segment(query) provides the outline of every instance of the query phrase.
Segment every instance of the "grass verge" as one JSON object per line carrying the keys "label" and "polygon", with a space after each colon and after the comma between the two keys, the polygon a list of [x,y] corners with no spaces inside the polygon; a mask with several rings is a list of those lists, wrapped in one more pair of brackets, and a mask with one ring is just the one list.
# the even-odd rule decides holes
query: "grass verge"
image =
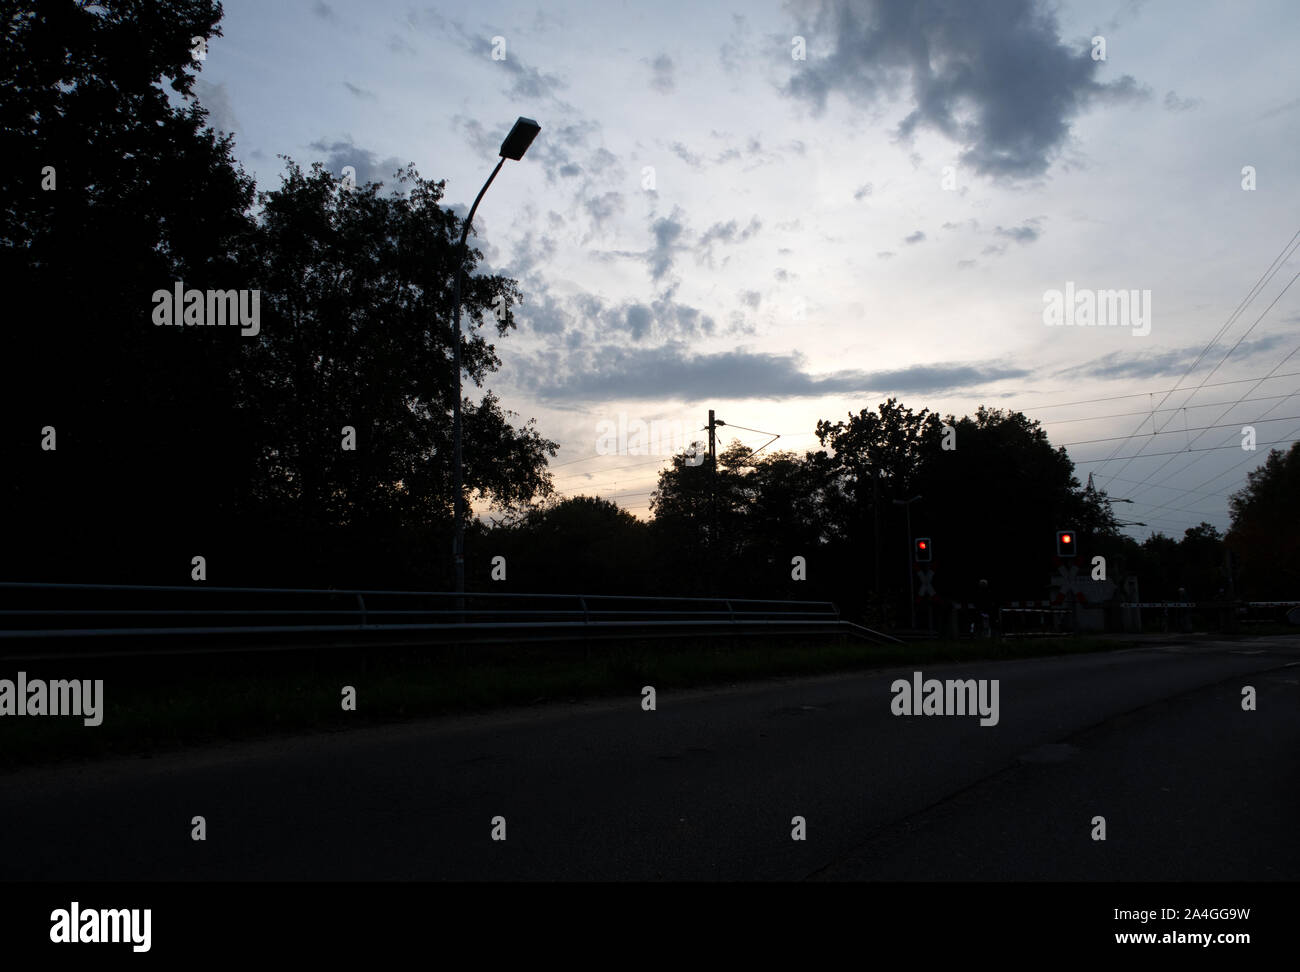
{"label": "grass verge", "polygon": [[[712,639],[507,647],[379,648],[85,661],[54,664],[1,662],[0,677],[13,679],[17,669],[34,678],[104,678],[103,723],[89,728],[76,717],[6,717],[0,725],[0,769],[117,756],[145,756],[182,748],[307,731],[334,731],[444,714],[627,694],[638,696],[643,685],[654,685],[658,692],[773,677],[807,675],[910,664],[1017,658],[1113,650],[1131,645],[1115,638],[1070,637],[1029,640],[913,643],[901,646],[876,646],[846,639],[793,640],[776,638]],[[356,688],[357,711],[342,711],[343,686]]]}

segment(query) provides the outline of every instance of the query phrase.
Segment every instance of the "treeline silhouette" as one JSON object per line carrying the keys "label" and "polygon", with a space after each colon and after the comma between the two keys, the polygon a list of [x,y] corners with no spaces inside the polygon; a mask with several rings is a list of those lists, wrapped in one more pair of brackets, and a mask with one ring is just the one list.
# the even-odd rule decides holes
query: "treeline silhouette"
{"label": "treeline silhouette", "polygon": [[[1079,529],[1083,554],[1107,556],[1109,576],[1140,575],[1144,597],[1174,595],[1179,587],[1208,598],[1228,583],[1222,538],[1206,524],[1176,541],[1157,535],[1141,545],[1120,535],[1105,495],[1079,483],[1068,457],[1023,413],[984,409],[962,418],[906,409],[894,399],[818,428],[819,450],[753,456],[737,443],[720,451],[716,469],[675,459],[660,477],[649,523],[598,498],[557,499],[546,463],[558,449],[531,420],[519,425],[484,385],[501,363],[496,343],[510,336],[522,295],[513,279],[476,272],[481,253],[456,254],[457,217],[442,204],[444,187],[407,167],[388,185],[345,186],[337,174],[286,159],[280,186],[260,192],[192,96],[198,70],[191,38],[220,36],[220,6],[210,0],[97,3],[51,0],[6,14],[0,62],[0,249],[9,323],[4,361],[3,580],[189,583],[192,557],[206,558],[208,584],[449,589],[451,582],[452,280],[460,256],[463,266],[466,494],[499,511],[499,525],[469,524],[466,546],[470,589],[831,599],[849,616],[901,620],[907,604],[908,549],[903,502],[912,498],[912,535],[934,538],[936,591],[966,600],[984,578],[1001,599],[1046,597],[1055,529]],[[1292,596],[1300,588],[1296,536],[1297,456],[1274,453],[1233,503],[1238,579],[1259,596]],[[155,293],[258,292],[256,335],[231,326],[157,324]],[[493,580],[492,558],[505,557],[505,578]],[[807,579],[794,579],[794,558],[804,558]]]}

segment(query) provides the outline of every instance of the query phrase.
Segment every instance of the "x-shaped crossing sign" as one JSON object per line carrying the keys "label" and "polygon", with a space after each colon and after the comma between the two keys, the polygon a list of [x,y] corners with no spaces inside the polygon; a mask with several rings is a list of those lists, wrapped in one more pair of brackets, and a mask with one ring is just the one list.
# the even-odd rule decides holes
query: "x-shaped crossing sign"
{"label": "x-shaped crossing sign", "polygon": [[1051,585],[1059,588],[1055,600],[1057,604],[1071,598],[1083,600],[1083,592],[1077,589],[1078,573],[1078,566],[1074,564],[1058,566],[1058,576],[1051,579]]}
{"label": "x-shaped crossing sign", "polygon": [[920,582],[920,587],[917,596],[922,597],[928,596],[935,597],[937,594],[932,584],[932,580],[934,575],[934,570],[919,570],[916,572]]}

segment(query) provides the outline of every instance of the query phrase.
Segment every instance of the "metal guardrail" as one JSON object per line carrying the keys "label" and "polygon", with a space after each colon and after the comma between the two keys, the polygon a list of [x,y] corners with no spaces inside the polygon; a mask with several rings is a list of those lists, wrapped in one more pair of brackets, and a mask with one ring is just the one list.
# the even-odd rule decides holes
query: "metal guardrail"
{"label": "metal guardrail", "polygon": [[833,602],[573,594],[469,593],[415,591],[128,585],[0,582],[0,643],[38,639],[80,639],[240,636],[383,634],[417,637],[421,634],[480,638],[493,634],[519,641],[589,636],[594,633],[625,636],[756,631],[799,633],[847,633],[877,641],[896,641],[890,637],[842,620]]}

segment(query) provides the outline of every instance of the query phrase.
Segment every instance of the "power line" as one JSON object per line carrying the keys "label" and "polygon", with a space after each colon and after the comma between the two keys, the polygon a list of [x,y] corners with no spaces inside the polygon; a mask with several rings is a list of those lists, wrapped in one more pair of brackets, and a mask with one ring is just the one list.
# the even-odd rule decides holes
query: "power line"
{"label": "power line", "polygon": [[[1054,425],[1069,424],[1092,421],[1099,421],[1107,419],[1137,415],[1147,416],[1153,414],[1151,410],[1146,409],[1137,411],[1122,413],[1112,413],[1094,416],[1085,416],[1080,418],[1057,420],[1046,420],[1043,424]],[[1182,406],[1166,409],[1161,409],[1157,411],[1177,411],[1181,409],[1196,409],[1212,407],[1228,403],[1222,402],[1213,402]],[[1293,392],[1286,395],[1262,396],[1255,398],[1242,399],[1239,403],[1248,402],[1259,402],[1291,397],[1298,392]],[[1256,379],[1241,379],[1242,382],[1257,380]],[[1112,479],[1118,477],[1106,477]]]}
{"label": "power line", "polygon": [[[1238,448],[1238,445],[1220,445],[1222,446],[1207,447],[1200,449],[1189,449],[1166,453],[1145,454],[1140,458],[1153,458],[1172,455],[1180,455],[1190,452],[1196,453],[1222,450],[1226,448]],[[1097,458],[1085,460],[1074,460],[1075,464],[1079,465],[1097,462],[1108,462],[1110,458]],[[1259,443],[1256,445],[1273,445],[1285,443],[1289,444],[1293,439],[1283,439]]]}
{"label": "power line", "polygon": [[[1295,247],[1300,244],[1300,230],[1297,231],[1270,264],[1268,268],[1243,299],[1218,331],[1210,340],[1195,360],[1178,380],[1173,389],[1167,392],[1160,403],[1162,408],[1169,395],[1178,389],[1184,379],[1198,366],[1210,349],[1234,322],[1242,312],[1254,299],[1290,255],[1290,251],[1294,251]],[[1118,455],[1124,444],[1120,443],[1104,462],[1108,462]],[[1142,423],[1137,426],[1129,437],[1130,439],[1140,431]],[[1134,457],[1130,457],[1121,468],[1120,473],[1131,462]]]}
{"label": "power line", "polygon": [[[1113,396],[1069,402],[1031,406],[1035,409],[1040,409],[1065,407],[1149,396],[1162,393],[1162,390],[1155,390],[1123,395]],[[1213,383],[1204,387],[1216,387],[1247,382],[1257,380],[1253,378],[1243,378]],[[1300,372],[1274,376],[1280,378],[1300,376]],[[1150,409],[1133,414],[1150,414]],[[1178,389],[1169,389],[1170,392]]]}
{"label": "power line", "polygon": [[[1198,491],[1205,486],[1217,479],[1221,478],[1247,462],[1252,461],[1259,462],[1258,457],[1254,456],[1247,456],[1227,469],[1208,479],[1196,487],[1194,491]],[[1295,440],[1300,433],[1300,426],[1291,433],[1290,439]],[[1163,484],[1152,484],[1152,488],[1163,488],[1170,489],[1173,488]],[[1230,490],[1234,492],[1237,490]]]}
{"label": "power line", "polygon": [[[1111,441],[1130,438],[1127,436],[1116,436],[1103,438],[1066,443],[1062,443],[1059,447],[1067,447]],[[1235,426],[1240,423],[1234,422],[1232,423],[1225,423],[1197,428],[1185,428],[1183,432],[1198,431],[1204,431],[1215,428],[1221,428]],[[1257,419],[1253,421],[1258,424],[1265,424],[1269,422],[1297,420],[1300,416],[1290,416],[1271,419]],[[1154,434],[1176,434],[1177,429],[1167,433],[1163,431]],[[1130,458],[1139,458],[1136,455]]]}
{"label": "power line", "polygon": [[[1234,408],[1241,403],[1241,401],[1263,382],[1269,378],[1271,374],[1271,371],[1269,376],[1267,375],[1257,381],[1256,385],[1249,389],[1243,394],[1242,398],[1238,400],[1238,402],[1230,406],[1222,412],[1218,418],[1221,419],[1229,413]],[[1280,368],[1283,363],[1288,360],[1298,352],[1300,352],[1300,345],[1298,345],[1280,361],[1274,367],[1272,370],[1275,371]],[[1144,482],[1148,482],[1154,478],[1167,465],[1173,460],[1169,459],[1164,463],[1160,465],[1157,469],[1152,471],[1149,475],[1145,477]],[[1264,417],[1281,403],[1276,403],[1267,410],[1261,414],[1258,418],[1252,421],[1258,422],[1262,421]],[[1185,466],[1179,472],[1184,472],[1192,466],[1197,460],[1194,460]],[[1203,432],[1200,432],[1197,437],[1189,442],[1189,452],[1191,442],[1197,441],[1203,434]],[[1292,283],[1296,278],[1300,278],[1300,273],[1298,273],[1293,278]],[[1139,491],[1142,487],[1139,487]]]}

